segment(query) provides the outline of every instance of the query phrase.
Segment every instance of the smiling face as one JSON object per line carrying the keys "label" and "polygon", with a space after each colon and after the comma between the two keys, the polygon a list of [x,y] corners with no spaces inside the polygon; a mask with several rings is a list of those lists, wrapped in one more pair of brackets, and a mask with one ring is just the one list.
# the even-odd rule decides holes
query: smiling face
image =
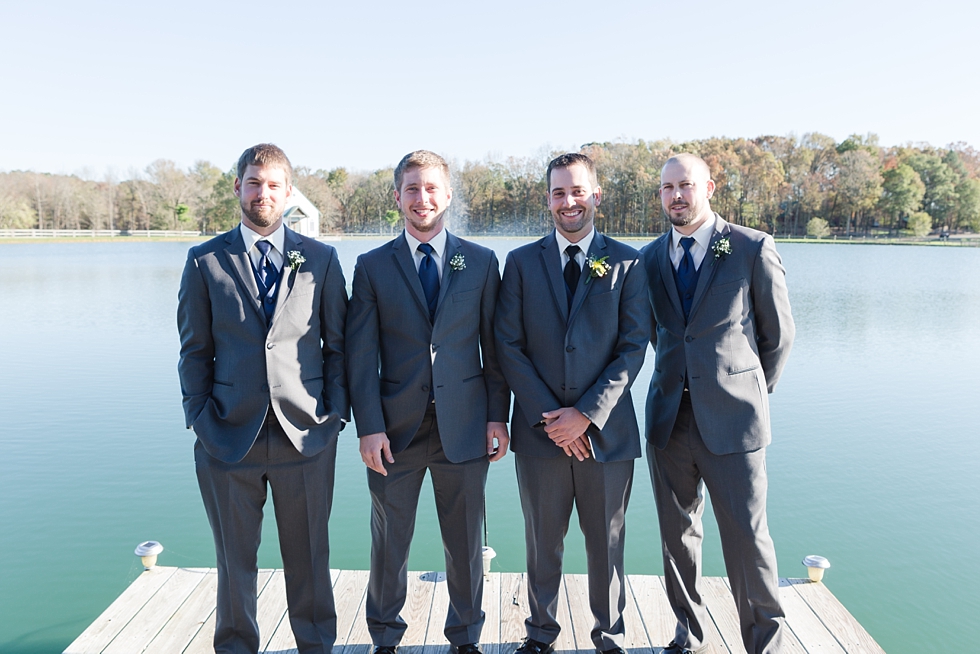
{"label": "smiling face", "polygon": [[243,222],[259,234],[268,235],[275,231],[281,222],[287,200],[291,196],[292,188],[286,172],[282,167],[257,165],[247,165],[241,178],[235,178],[234,191],[240,202]]}
{"label": "smiling face", "polygon": [[401,188],[394,191],[394,198],[405,220],[405,229],[421,242],[427,242],[443,228],[444,214],[450,203],[452,194],[448,179],[442,169],[435,167],[415,167],[404,171],[401,181]]}
{"label": "smiling face", "polygon": [[563,168],[554,168],[550,173],[548,203],[556,229],[571,242],[575,243],[583,238],[591,231],[594,221],[596,209],[601,200],[601,188],[597,185],[593,186],[588,169],[579,163]]}
{"label": "smiling face", "polygon": [[693,155],[679,155],[668,160],[662,171],[660,193],[664,214],[680,233],[687,235],[692,234],[712,214],[709,201],[715,188],[714,182],[710,178],[710,170],[703,160]]}

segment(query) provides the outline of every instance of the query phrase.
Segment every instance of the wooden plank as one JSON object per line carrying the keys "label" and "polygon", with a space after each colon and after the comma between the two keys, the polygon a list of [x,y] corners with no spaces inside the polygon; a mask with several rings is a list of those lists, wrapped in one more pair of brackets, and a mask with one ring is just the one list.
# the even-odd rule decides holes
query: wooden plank
{"label": "wooden plank", "polygon": [[365,608],[366,604],[366,591],[369,578],[369,572],[363,571],[358,571],[364,582],[364,589],[361,594],[361,600],[357,606],[348,636],[342,651],[334,647],[334,654],[373,654],[373,645],[367,625]]}
{"label": "wooden plank", "polygon": [[526,636],[526,631],[524,620],[529,616],[529,610],[527,598],[527,585],[526,573],[502,573],[500,585],[500,631],[498,651],[507,654],[512,653]]}
{"label": "wooden plank", "polygon": [[[143,573],[65,652],[69,654],[96,652],[182,652],[189,654],[212,652],[217,576],[213,569],[160,568]],[[783,651],[792,654],[811,652],[879,652],[883,650],[824,585],[798,579],[782,579],[780,594],[791,636]],[[657,654],[673,637],[675,622],[660,576],[632,575],[627,577],[626,632],[625,648],[632,654]],[[402,615],[408,624],[400,654],[449,654],[443,631],[449,596],[442,573],[410,573],[408,596]],[[517,573],[492,573],[484,588],[484,610],[487,616],[481,643],[484,654],[512,654],[526,633],[524,622],[527,617],[526,575]],[[372,654],[373,648],[364,616],[368,571],[336,571],[332,573],[338,612],[337,654]],[[562,630],[554,646],[562,654],[592,653],[591,632],[594,622],[588,600],[587,575],[565,575],[559,591],[558,618]],[[283,571],[259,571],[258,619],[265,651],[286,654],[296,651],[286,607]],[[703,578],[702,589],[711,619],[705,627],[711,652],[743,653],[734,602],[726,578]]]}
{"label": "wooden plank", "polygon": [[[500,593],[501,577],[500,573],[490,573],[489,578],[484,580],[483,599],[483,608],[485,615],[485,620],[481,638],[481,651],[485,654],[504,654],[500,647]],[[512,654],[511,651],[505,654]]]}
{"label": "wooden plank", "polygon": [[[559,594],[559,598],[567,597],[568,609],[568,619],[558,618],[562,628],[559,638],[567,634],[571,637],[572,643],[560,649],[593,650],[595,650],[590,634],[596,624],[590,607],[587,575],[579,574],[568,574],[563,576],[564,593]],[[563,603],[560,598],[559,605],[559,614]],[[559,648],[556,642],[556,651]]]}
{"label": "wooden plank", "polygon": [[[710,577],[705,579],[706,582],[723,584],[725,592],[729,598],[733,613],[730,617],[734,617],[737,631],[736,635],[738,640],[738,651],[733,643],[729,645],[732,652],[739,651],[744,652],[745,650],[741,642],[740,630],[737,613],[737,608],[731,590],[730,580],[726,577]],[[787,654],[806,654],[807,649],[800,641],[790,628],[789,633],[784,637],[784,641],[781,645],[780,654],[784,652]],[[780,591],[780,603],[782,606],[782,594]],[[724,592],[719,588],[718,593]]]}
{"label": "wooden plank", "polygon": [[734,600],[728,587],[720,577],[703,577],[701,581],[702,594],[709,614],[717,629],[726,648],[733,654],[747,654],[741,640],[740,625]]}
{"label": "wooden plank", "polygon": [[629,579],[624,578],[625,589],[625,606],[623,612],[623,617],[625,629],[624,649],[631,654],[652,654],[653,649],[638,608]]}
{"label": "wooden plank", "polygon": [[166,584],[145,603],[137,614],[102,651],[106,654],[131,654],[142,651],[166,624],[180,606],[192,592],[207,576],[207,568],[178,568],[167,580]]}
{"label": "wooden plank", "polygon": [[84,654],[92,652],[101,652],[112,640],[136,615],[142,607],[166,582],[177,571],[176,567],[159,567],[145,571],[124,590],[97,619],[64,650],[64,654]]}
{"label": "wooden plank", "polygon": [[158,652],[166,654],[183,651],[215,610],[217,583],[217,574],[215,569],[208,569],[204,578],[194,589],[148,646],[145,652]]}
{"label": "wooden plank", "polygon": [[834,636],[846,652],[875,653],[885,652],[868,633],[825,586],[821,583],[814,583],[806,579],[789,579],[789,584],[807,603],[820,618]]}
{"label": "wooden plank", "polygon": [[[183,651],[183,654],[213,654],[214,650],[213,644],[215,628],[216,613],[212,610],[208,617]],[[259,595],[271,577],[274,571],[269,569],[259,570],[257,578],[257,588]],[[213,575],[217,576],[216,571]]]}
{"label": "wooden plank", "polygon": [[433,587],[433,599],[429,612],[426,627],[423,650],[424,654],[447,654],[449,645],[444,633],[445,623],[449,608],[448,588],[445,573],[429,573]]}
{"label": "wooden plank", "polygon": [[[674,639],[677,624],[675,616],[667,598],[663,578],[658,576],[630,575],[629,579],[637,599],[637,604],[653,648],[663,648]],[[704,625],[706,641],[709,645],[707,654],[727,654],[729,650],[713,620]]]}
{"label": "wooden plank", "polygon": [[345,648],[350,641],[360,610],[360,622],[364,623],[363,608],[370,573],[366,570],[350,570],[333,577],[334,594],[337,616],[337,638],[334,649],[340,654],[339,648]]}
{"label": "wooden plank", "polygon": [[[573,651],[577,649],[568,597],[567,589],[564,574],[559,589],[557,607],[557,620],[561,628],[558,636],[553,645],[556,653],[567,652]],[[585,649],[594,650],[591,644],[591,637],[586,642]]]}
{"label": "wooden plank", "polygon": [[791,586],[788,579],[780,578],[780,603],[786,614],[787,625],[800,642],[803,651],[833,654],[843,654],[844,650],[817,615],[801,596]]}
{"label": "wooden plank", "polygon": [[645,575],[627,575],[627,581],[632,591],[631,595],[648,637],[650,646],[660,648],[664,647],[673,639],[676,625],[676,619],[668,602],[660,577]]}
{"label": "wooden plank", "polygon": [[407,624],[407,628],[403,636],[399,649],[400,654],[424,654],[424,645],[438,573],[429,572],[425,573],[409,573],[406,603],[402,610],[401,615]]}
{"label": "wooden plank", "polygon": [[258,596],[256,618],[259,626],[260,640],[260,652],[271,652],[287,654],[297,651],[295,640],[288,617],[288,604],[286,594],[284,570],[277,569],[273,573],[265,587]]}

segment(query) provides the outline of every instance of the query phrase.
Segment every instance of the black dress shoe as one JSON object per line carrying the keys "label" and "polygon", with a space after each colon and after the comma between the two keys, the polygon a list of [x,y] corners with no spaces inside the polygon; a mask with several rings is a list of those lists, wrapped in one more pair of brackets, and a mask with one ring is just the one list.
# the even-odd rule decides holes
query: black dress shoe
{"label": "black dress shoe", "polygon": [[551,654],[554,652],[554,648],[552,644],[548,644],[529,638],[525,638],[522,643],[521,646],[516,649],[515,654]]}
{"label": "black dress shoe", "polygon": [[627,654],[621,647],[615,647],[610,649],[604,650],[597,650],[597,654]]}
{"label": "black dress shoe", "polygon": [[662,652],[662,654],[705,654],[708,650],[708,645],[705,644],[693,650],[676,644],[673,640]]}
{"label": "black dress shoe", "polygon": [[374,654],[396,654],[398,646],[377,646],[374,650]]}
{"label": "black dress shoe", "polygon": [[483,654],[476,643],[471,643],[457,646],[451,644],[450,647],[452,654]]}

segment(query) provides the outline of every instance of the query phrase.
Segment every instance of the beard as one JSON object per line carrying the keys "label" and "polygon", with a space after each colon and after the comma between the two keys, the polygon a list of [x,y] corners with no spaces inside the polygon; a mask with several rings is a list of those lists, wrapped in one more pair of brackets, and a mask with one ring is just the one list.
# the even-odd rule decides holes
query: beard
{"label": "beard", "polygon": [[248,219],[252,223],[263,228],[272,226],[282,218],[283,212],[277,211],[275,207],[247,205],[244,200],[240,200],[241,211]]}
{"label": "beard", "polygon": [[567,220],[562,217],[559,212],[553,212],[553,219],[557,227],[561,228],[562,231],[569,234],[575,234],[592,225],[595,217],[596,209],[592,206],[584,209],[578,220]]}
{"label": "beard", "polygon": [[699,200],[695,200],[679,213],[662,206],[663,213],[666,219],[673,225],[679,227],[687,226],[699,221],[704,211],[705,206],[703,202]]}
{"label": "beard", "polygon": [[445,210],[429,219],[423,222],[415,214],[410,211],[402,211],[402,216],[414,229],[420,233],[426,233],[437,230],[443,223]]}

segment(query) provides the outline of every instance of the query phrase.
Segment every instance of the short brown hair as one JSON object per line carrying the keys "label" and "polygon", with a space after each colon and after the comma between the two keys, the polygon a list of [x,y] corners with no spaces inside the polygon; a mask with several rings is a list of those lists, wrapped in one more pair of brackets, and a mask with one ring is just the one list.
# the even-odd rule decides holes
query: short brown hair
{"label": "short brown hair", "polygon": [[292,168],[290,161],[282,149],[273,144],[263,143],[251,147],[244,151],[237,162],[237,176],[239,181],[243,181],[246,168],[250,165],[280,167],[285,173],[287,184],[291,184]]}
{"label": "short brown hair", "polygon": [[416,150],[404,156],[394,170],[394,180],[395,190],[400,192],[402,180],[405,173],[409,170],[419,168],[439,168],[445,176],[448,183],[450,179],[450,173],[449,166],[445,159],[439,155],[430,151],[424,150]]}
{"label": "short brown hair", "polygon": [[589,179],[593,187],[598,186],[598,182],[596,168],[592,159],[586,155],[579,153],[566,153],[555,158],[549,163],[546,174],[546,180],[550,192],[550,178],[551,174],[554,169],[566,169],[576,164],[584,166],[587,170],[589,174]]}

